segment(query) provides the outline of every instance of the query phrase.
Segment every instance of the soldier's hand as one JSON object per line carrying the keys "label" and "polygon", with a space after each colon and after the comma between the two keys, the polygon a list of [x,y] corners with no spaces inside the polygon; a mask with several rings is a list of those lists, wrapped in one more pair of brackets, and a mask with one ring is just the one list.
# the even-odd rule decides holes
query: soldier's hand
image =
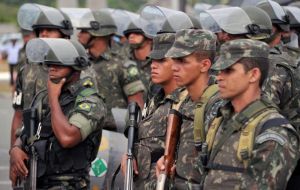
{"label": "soldier's hand", "polygon": [[[127,155],[125,154],[122,155],[121,166],[121,170],[124,177],[126,175],[127,163]],[[133,170],[135,175],[138,175],[138,170],[137,163],[135,159],[133,159]]]}
{"label": "soldier's hand", "polygon": [[13,167],[10,167],[9,173],[9,177],[12,183],[12,187],[15,187],[17,184],[17,180],[18,176],[16,171],[11,168]]}
{"label": "soldier's hand", "polygon": [[[157,179],[161,173],[165,172],[166,169],[165,164],[165,160],[163,155],[157,162],[156,165],[156,173]],[[174,176],[176,167],[174,164],[171,169],[170,174],[172,176]]]}
{"label": "soldier's hand", "polygon": [[165,171],[164,158],[164,156],[163,156],[157,161],[156,166],[156,177],[158,178],[160,174],[161,173]]}
{"label": "soldier's hand", "polygon": [[60,96],[62,87],[64,84],[66,80],[65,78],[62,79],[57,83],[54,82],[49,78],[47,83],[48,91],[49,98],[58,98]]}
{"label": "soldier's hand", "polygon": [[12,176],[11,176],[14,181],[15,179],[15,175],[25,177],[27,177],[28,173],[28,170],[25,164],[25,160],[26,162],[29,158],[27,154],[24,151],[17,147],[11,149],[10,154],[10,168]]}

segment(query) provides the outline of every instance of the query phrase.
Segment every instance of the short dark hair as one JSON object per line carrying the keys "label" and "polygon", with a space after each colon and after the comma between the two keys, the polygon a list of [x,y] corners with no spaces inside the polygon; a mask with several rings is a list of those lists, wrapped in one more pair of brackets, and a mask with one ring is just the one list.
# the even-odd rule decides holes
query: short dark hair
{"label": "short dark hair", "polygon": [[262,87],[263,84],[268,75],[269,65],[269,60],[268,58],[258,57],[254,57],[248,58],[248,57],[246,58],[241,58],[238,62],[242,63],[243,66],[246,72],[256,67],[260,70],[261,74],[261,77],[259,82],[259,86]]}
{"label": "short dark hair", "polygon": [[215,51],[205,50],[196,50],[194,53],[194,54],[196,57],[197,61],[199,61],[199,62],[205,59],[209,59],[211,62],[212,63],[213,63],[215,56],[216,52]]}

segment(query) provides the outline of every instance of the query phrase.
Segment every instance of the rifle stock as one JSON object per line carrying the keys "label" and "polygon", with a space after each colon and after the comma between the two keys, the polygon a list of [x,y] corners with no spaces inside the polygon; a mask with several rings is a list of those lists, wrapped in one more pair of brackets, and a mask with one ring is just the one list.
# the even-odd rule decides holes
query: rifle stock
{"label": "rifle stock", "polygon": [[165,183],[167,179],[172,177],[171,174],[171,169],[174,163],[175,159],[175,153],[179,136],[180,132],[181,120],[181,115],[177,110],[173,109],[171,109],[168,116],[168,120],[166,138],[165,144],[164,159],[165,171],[160,174],[158,178],[156,189],[157,190],[164,190],[165,188]]}

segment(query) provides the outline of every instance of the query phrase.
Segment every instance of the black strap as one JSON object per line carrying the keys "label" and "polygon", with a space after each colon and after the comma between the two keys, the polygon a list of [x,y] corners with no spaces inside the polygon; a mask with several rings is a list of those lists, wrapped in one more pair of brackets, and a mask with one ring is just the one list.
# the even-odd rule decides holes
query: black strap
{"label": "black strap", "polygon": [[208,169],[216,170],[220,170],[229,172],[242,173],[246,172],[246,169],[244,168],[235,167],[231,166],[225,165],[214,163],[210,163],[205,167]]}
{"label": "black strap", "polygon": [[274,118],[272,119],[271,119],[265,122],[261,128],[260,134],[261,133],[262,133],[268,129],[275,126],[281,126],[279,125],[289,124],[289,121],[287,119],[283,118]]}

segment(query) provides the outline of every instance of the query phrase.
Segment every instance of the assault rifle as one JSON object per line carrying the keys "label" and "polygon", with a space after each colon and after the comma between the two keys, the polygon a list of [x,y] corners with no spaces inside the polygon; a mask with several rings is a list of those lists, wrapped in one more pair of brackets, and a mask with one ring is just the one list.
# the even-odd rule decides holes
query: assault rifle
{"label": "assault rifle", "polygon": [[129,122],[128,126],[124,133],[126,137],[127,135],[128,140],[127,157],[126,171],[125,178],[124,186],[124,190],[133,190],[133,147],[136,135],[135,132],[136,132],[135,129],[137,128],[137,124],[139,120],[140,116],[140,109],[137,103],[135,102],[130,102],[128,106],[129,118],[128,122]]}

